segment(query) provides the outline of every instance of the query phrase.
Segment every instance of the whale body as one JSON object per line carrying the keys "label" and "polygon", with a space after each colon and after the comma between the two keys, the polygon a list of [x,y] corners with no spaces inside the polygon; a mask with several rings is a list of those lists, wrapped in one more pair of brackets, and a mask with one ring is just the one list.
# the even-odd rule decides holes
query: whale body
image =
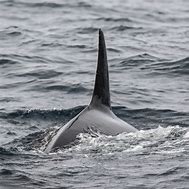
{"label": "whale body", "polygon": [[99,31],[99,38],[98,57],[96,75],[95,83],[94,87],[93,94],[90,104],[83,110],[77,115],[62,127],[58,131],[50,141],[47,145],[45,150],[47,153],[53,151],[54,149],[61,148],[67,146],[71,143],[74,142],[78,134],[83,133],[90,132],[101,133],[107,135],[117,135],[123,132],[135,132],[138,130],[122,120],[115,115],[112,111],[110,99],[109,81],[109,77],[107,57],[104,35],[101,29]]}

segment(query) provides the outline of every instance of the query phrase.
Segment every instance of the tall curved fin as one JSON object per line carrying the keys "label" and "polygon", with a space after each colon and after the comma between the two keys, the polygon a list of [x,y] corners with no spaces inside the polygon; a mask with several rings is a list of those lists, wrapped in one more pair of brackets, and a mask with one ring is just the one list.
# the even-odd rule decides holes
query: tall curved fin
{"label": "tall curved fin", "polygon": [[101,29],[99,29],[99,37],[98,56],[98,60],[96,74],[95,84],[92,98],[91,103],[91,105],[96,106],[102,104],[110,108],[111,108],[110,98],[109,83],[109,78],[108,65],[107,58],[106,47],[105,42],[104,35]]}

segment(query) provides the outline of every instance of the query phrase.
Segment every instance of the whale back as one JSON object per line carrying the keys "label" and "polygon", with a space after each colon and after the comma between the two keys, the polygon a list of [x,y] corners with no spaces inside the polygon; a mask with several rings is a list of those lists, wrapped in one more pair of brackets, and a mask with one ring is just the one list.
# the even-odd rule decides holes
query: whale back
{"label": "whale back", "polygon": [[56,134],[52,137],[51,141],[47,144],[46,151],[47,153],[54,149],[61,147],[65,147],[75,141],[76,138],[79,133],[94,132],[100,133],[108,135],[116,135],[123,132],[134,132],[138,130],[127,123],[120,119],[112,112],[110,99],[109,80],[108,66],[106,48],[103,32],[99,29],[99,38],[98,55],[97,68],[95,82],[92,99],[89,105],[77,115],[66,124],[58,130]]}

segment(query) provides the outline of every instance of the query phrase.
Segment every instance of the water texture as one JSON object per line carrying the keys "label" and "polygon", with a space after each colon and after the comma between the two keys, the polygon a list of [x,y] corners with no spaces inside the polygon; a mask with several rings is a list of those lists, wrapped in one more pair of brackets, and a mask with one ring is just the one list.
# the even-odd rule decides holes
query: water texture
{"label": "water texture", "polygon": [[[0,0],[0,188],[32,188],[50,189],[71,188],[93,188],[164,189],[189,189],[189,65],[189,1],[185,0],[107,0],[103,1],[49,0]],[[100,135],[96,137],[89,134],[80,134],[77,138],[77,142],[75,146],[48,154],[44,153],[45,146],[58,129],[83,109],[90,101],[93,89],[97,56],[98,29],[100,28],[104,31],[106,40],[110,75],[111,98],[113,110],[117,116],[136,127],[139,131],[131,134],[123,133],[117,136],[108,136]]]}

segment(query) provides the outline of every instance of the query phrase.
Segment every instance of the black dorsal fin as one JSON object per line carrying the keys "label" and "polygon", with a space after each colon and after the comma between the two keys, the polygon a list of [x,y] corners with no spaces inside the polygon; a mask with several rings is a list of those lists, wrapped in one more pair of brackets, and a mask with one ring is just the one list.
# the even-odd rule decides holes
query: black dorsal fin
{"label": "black dorsal fin", "polygon": [[105,43],[104,35],[101,29],[99,29],[99,40],[98,55],[98,59],[97,66],[95,83],[92,100],[91,101],[91,105],[95,106],[95,105],[97,106],[101,104],[102,104],[110,108],[111,108],[110,98],[109,83],[108,63],[107,60],[106,46]]}

